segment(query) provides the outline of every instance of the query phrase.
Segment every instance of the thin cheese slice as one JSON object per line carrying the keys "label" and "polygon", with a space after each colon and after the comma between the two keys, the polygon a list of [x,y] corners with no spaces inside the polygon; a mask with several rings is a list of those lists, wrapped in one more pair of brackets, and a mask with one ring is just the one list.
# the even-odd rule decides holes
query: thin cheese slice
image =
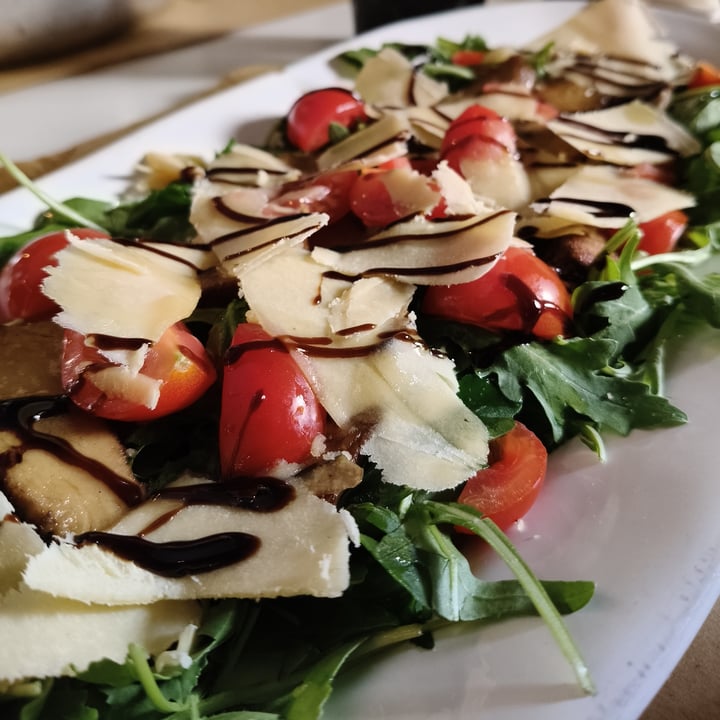
{"label": "thin cheese slice", "polygon": [[43,288],[46,295],[58,303],[62,309],[55,319],[58,324],[86,335],[101,334],[116,338],[128,338],[155,341],[173,324],[189,316],[195,307],[200,296],[200,285],[195,267],[183,260],[175,259],[151,247],[138,244],[127,245],[103,239],[80,239],[68,233],[70,244],[57,254],[58,266],[49,269]]}
{"label": "thin cheese slice", "polygon": [[74,674],[86,670],[92,662],[106,659],[120,663],[125,661],[130,643],[139,644],[152,655],[160,653],[173,643],[188,624],[197,624],[201,616],[198,603],[165,601],[145,606],[131,606],[120,608],[92,605],[58,598],[23,587],[17,590],[12,590],[0,599],[0,680],[9,682]]}
{"label": "thin cheese slice", "polygon": [[671,211],[693,206],[695,200],[691,195],[644,178],[630,176],[611,166],[584,166],[551,194],[548,200],[534,203],[533,208],[540,216],[527,221],[541,228],[544,215],[551,218],[550,224],[555,227],[557,217],[569,222],[604,228],[620,228],[630,217],[639,222],[645,222]]}
{"label": "thin cheese slice", "polygon": [[447,85],[432,78],[425,74],[417,72],[410,61],[396,49],[386,46],[378,54],[366,61],[355,80],[355,90],[364,101],[379,108],[389,108],[396,109],[414,105],[430,107],[447,95]]}
{"label": "thin cheese slice", "polygon": [[348,249],[333,249],[318,247],[313,250],[313,259],[347,275],[373,274],[391,277],[404,282],[426,285],[452,284],[474,280],[491,268],[497,256],[505,250],[513,236],[515,213],[501,210],[461,219],[449,219],[437,222],[429,221],[419,214],[408,221],[394,224]]}
{"label": "thin cheese slice", "polygon": [[[142,535],[144,539],[153,542],[188,541],[223,532],[245,532],[260,538],[259,548],[247,558],[218,569],[180,577],[169,577],[156,574],[93,544],[77,546],[67,542],[52,545],[29,561],[23,578],[29,587],[57,596],[92,603],[113,605],[154,603],[162,599],[187,599],[233,597],[253,598],[304,595],[338,597],[347,587],[349,580],[349,558],[347,520],[330,504],[306,492],[300,484],[295,484],[296,497],[283,508],[266,513],[219,505],[183,505],[181,501],[164,499],[147,501],[134,509],[108,531],[125,535],[134,535],[153,525],[155,529]],[[157,520],[171,517],[165,522]]]}
{"label": "thin cheese slice", "polygon": [[5,495],[0,491],[0,537],[0,595],[16,587],[19,583],[29,557],[41,551],[44,547],[43,541],[31,525],[20,521],[15,517],[13,507]]}
{"label": "thin cheese slice", "polygon": [[645,64],[642,70],[659,78],[672,79],[678,74],[674,58],[677,54],[676,47],[664,37],[662,30],[652,17],[646,4],[640,0],[603,0],[590,3],[566,22],[528,44],[527,49],[539,50],[552,42],[556,50],[582,55],[605,55],[623,58]]}
{"label": "thin cheese slice", "polygon": [[548,127],[563,140],[593,160],[619,165],[630,166],[645,163],[661,163],[669,160],[677,155],[688,156],[699,152],[700,146],[697,140],[681,126],[673,121],[663,112],[656,107],[638,100],[601,110],[562,116],[547,123]]}
{"label": "thin cheese slice", "polygon": [[13,509],[6,497],[0,492],[0,510],[5,518],[0,524],[0,642],[0,682],[12,683],[24,680],[72,674],[86,670],[90,663],[106,658],[118,662],[124,662],[129,643],[138,643],[153,655],[165,650],[179,635],[188,624],[198,624],[200,617],[200,606],[194,602],[161,602],[153,605],[111,608],[56,598],[44,593],[31,590],[21,582],[23,571],[29,560],[45,551],[46,545],[32,526],[18,520],[11,514]]}

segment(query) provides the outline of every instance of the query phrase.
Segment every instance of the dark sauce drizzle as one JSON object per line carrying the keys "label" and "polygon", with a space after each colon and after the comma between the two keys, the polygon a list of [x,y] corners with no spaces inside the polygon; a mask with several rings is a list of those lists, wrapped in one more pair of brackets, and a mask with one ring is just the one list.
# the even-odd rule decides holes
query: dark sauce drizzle
{"label": "dark sauce drizzle", "polygon": [[79,545],[95,544],[156,574],[169,577],[180,577],[212,571],[241,561],[253,555],[261,545],[260,538],[244,532],[230,532],[218,533],[189,540],[162,542],[148,541],[144,536],[166,524],[184,508],[193,505],[212,505],[244,509],[255,512],[267,513],[277,511],[289,504],[295,497],[295,489],[284,481],[273,478],[248,478],[240,477],[221,482],[202,483],[163,488],[152,499],[179,500],[180,505],[161,515],[136,535],[125,535],[108,532],[92,531],[75,536],[75,542]]}
{"label": "dark sauce drizzle", "polygon": [[59,437],[38,431],[35,427],[35,423],[42,418],[64,414],[72,405],[66,397],[29,397],[2,401],[0,405],[0,427],[15,431],[19,434],[22,444],[0,455],[0,484],[4,481],[5,474],[11,466],[22,460],[22,455],[26,450],[41,449],[57,457],[65,463],[82,469],[103,483],[129,506],[137,505],[142,499],[142,489],[136,484],[119,475],[102,463],[87,457],[75,449],[70,443]]}
{"label": "dark sauce drizzle", "polygon": [[[623,131],[612,131],[599,128],[597,126],[561,115],[560,122],[569,128],[583,129],[597,133],[602,138],[604,143],[610,145],[621,145],[625,147],[659,152],[676,156],[676,151],[671,148],[664,137],[658,135],[638,133]],[[572,133],[565,136],[572,137]]]}
{"label": "dark sauce drizzle", "polygon": [[134,535],[124,535],[105,532],[92,531],[78,535],[75,539],[80,545],[95,544],[158,575],[176,578],[207,572],[233,564],[252,556],[260,546],[260,540],[255,535],[239,532],[220,533],[186,541],[153,542]]}
{"label": "dark sauce drizzle", "polygon": [[95,544],[158,575],[175,578],[208,572],[239,562],[250,557],[260,548],[261,542],[257,536],[242,532],[225,532],[183,541],[153,542],[143,537],[167,523],[185,507],[196,505],[211,505],[243,509],[255,512],[266,513],[277,511],[288,505],[295,497],[295,489],[283,480],[265,477],[259,478],[238,477],[221,482],[213,482],[167,487],[159,491],[152,499],[165,500],[178,500],[181,504],[160,516],[137,535],[127,535],[94,531],[75,536],[75,542],[80,545]]}
{"label": "dark sauce drizzle", "polygon": [[589,214],[597,218],[630,218],[635,212],[634,208],[623,203],[566,197],[547,197],[537,200],[537,204],[548,204],[554,202],[559,202],[584,206]]}

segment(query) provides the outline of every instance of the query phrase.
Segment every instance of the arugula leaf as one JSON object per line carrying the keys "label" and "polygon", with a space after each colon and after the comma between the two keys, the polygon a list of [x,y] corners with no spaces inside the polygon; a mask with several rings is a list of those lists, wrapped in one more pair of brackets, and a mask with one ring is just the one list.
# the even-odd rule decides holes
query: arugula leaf
{"label": "arugula leaf", "polygon": [[[104,220],[104,213],[110,204],[100,201],[83,198],[71,198],[61,205],[66,212],[59,212],[55,209],[49,209],[38,216],[32,229],[12,236],[0,238],[0,266],[6,263],[15,252],[36,238],[49,233],[77,227],[101,227]],[[66,214],[70,209],[83,215],[84,222],[80,224]]]}
{"label": "arugula leaf", "polygon": [[648,385],[623,375],[611,366],[617,350],[617,343],[611,339],[573,338],[548,344],[528,343],[511,348],[488,369],[479,373],[481,377],[493,377],[502,393],[512,401],[524,403],[530,394],[541,411],[540,423],[530,423],[534,427],[549,427],[548,446],[558,445],[579,431],[581,425],[589,421],[601,431],[610,430],[625,436],[634,428],[664,427],[686,422],[685,413],[670,404],[667,399],[652,395]]}
{"label": "arugula leaf", "polygon": [[26,188],[58,215],[68,222],[85,227],[93,228],[99,230],[104,229],[82,215],[66,204],[59,203],[45,192],[14,164],[7,156],[0,152],[0,166],[4,166],[8,172],[18,184]]}
{"label": "arugula leaf", "polygon": [[700,136],[720,126],[720,87],[714,86],[689,89],[675,95],[668,109],[669,113],[682,123],[692,132]]}
{"label": "arugula leaf", "polygon": [[517,552],[508,539],[492,521],[481,517],[477,511],[466,506],[449,503],[427,502],[426,509],[434,523],[448,523],[459,524],[475,533],[487,541],[490,545],[506,563],[515,575],[540,615],[542,616],[561,650],[571,665],[582,688],[589,694],[593,694],[595,690],[588,668],[545,588],[539,583],[530,569]]}
{"label": "arugula leaf", "polygon": [[121,205],[107,210],[105,224],[112,235],[123,237],[139,237],[158,241],[175,242],[186,240],[194,235],[194,229],[189,220],[192,187],[190,183],[181,181],[171,183],[162,189],[153,191],[140,201]]}
{"label": "arugula leaf", "polygon": [[324,706],[332,691],[332,684],[340,669],[361,642],[357,641],[343,646],[326,657],[314,667],[307,675],[304,681],[293,690],[285,706],[283,715],[288,720],[306,720],[320,717]]}

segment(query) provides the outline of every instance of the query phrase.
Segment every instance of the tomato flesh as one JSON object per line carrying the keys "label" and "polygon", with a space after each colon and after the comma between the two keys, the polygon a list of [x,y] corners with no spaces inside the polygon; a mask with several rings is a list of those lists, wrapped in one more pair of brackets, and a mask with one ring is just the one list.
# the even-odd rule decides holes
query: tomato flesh
{"label": "tomato flesh", "polygon": [[453,53],[451,57],[451,62],[454,64],[469,67],[482,64],[485,58],[485,52],[478,50],[474,50],[464,49],[462,50],[458,50]]}
{"label": "tomato flesh", "polygon": [[688,225],[688,217],[683,211],[675,210],[664,214],[654,219],[639,225],[642,236],[637,248],[651,254],[658,254],[673,251]]}
{"label": "tomato flesh", "polygon": [[424,313],[474,325],[493,331],[517,331],[543,339],[551,339],[568,334],[572,313],[571,298],[565,286],[554,269],[549,266],[527,249],[510,246],[488,272],[471,282],[447,286],[429,286],[423,299],[422,308]]}
{"label": "tomato flesh", "polygon": [[364,103],[347,90],[340,88],[325,88],[309,92],[297,100],[288,114],[286,122],[286,135],[291,144],[301,150],[309,153],[320,149],[330,142],[329,128],[331,124],[337,124],[349,128],[358,123],[367,119]]}
{"label": "tomato flesh", "polygon": [[[57,264],[56,254],[67,246],[69,242],[65,231],[56,231],[35,239],[19,250],[11,257],[0,273],[0,323],[15,321],[33,322],[49,319],[59,311],[58,306],[42,292],[41,286],[48,274],[46,269]],[[108,238],[107,233],[87,228],[77,228],[69,231],[78,238]]]}
{"label": "tomato flesh", "polygon": [[313,442],[325,429],[325,413],[308,382],[292,357],[282,345],[257,324],[245,323],[238,326],[227,354],[224,368],[219,439],[221,469],[223,477],[267,475],[281,462],[305,464],[310,460]]}
{"label": "tomato flesh", "polygon": [[513,126],[507,119],[490,109],[478,104],[470,106],[454,119],[446,131],[441,144],[441,156],[446,157],[449,151],[473,138],[503,147],[506,151],[515,152],[516,148],[516,136]]}
{"label": "tomato flesh", "polygon": [[[94,382],[95,373],[114,366],[84,335],[70,330],[65,330],[61,371],[63,387],[75,404],[93,414],[111,420],[142,422],[155,419],[181,410],[199,399],[212,385],[216,378],[216,371],[201,342],[180,322],[171,327],[150,347],[137,380],[130,379],[118,386],[116,392],[111,393]],[[134,399],[143,382],[160,380],[158,401],[152,408]]]}
{"label": "tomato flesh", "polygon": [[303,213],[319,212],[328,214],[330,223],[338,221],[350,211],[350,192],[358,176],[355,171],[335,171],[321,174],[313,178],[310,182],[296,183],[290,183],[284,187],[280,195],[272,200],[272,204],[284,208],[291,208]]}
{"label": "tomato flesh", "polygon": [[688,88],[697,88],[720,85],[720,69],[708,62],[699,62],[696,67],[694,72],[688,84]]}
{"label": "tomato flesh", "polygon": [[496,523],[500,528],[505,529],[526,514],[535,502],[544,483],[547,466],[547,450],[537,436],[521,423],[516,422],[513,428],[506,434],[491,441],[490,465],[468,480],[458,498],[459,502],[471,506]]}

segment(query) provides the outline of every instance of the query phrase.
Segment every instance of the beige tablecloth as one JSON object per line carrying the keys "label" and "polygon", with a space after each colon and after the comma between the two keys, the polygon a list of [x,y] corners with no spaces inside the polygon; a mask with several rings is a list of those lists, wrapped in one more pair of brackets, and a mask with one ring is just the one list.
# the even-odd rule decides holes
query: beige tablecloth
{"label": "beige tablecloth", "polygon": [[[139,21],[129,32],[99,46],[81,50],[57,59],[22,67],[0,70],[0,93],[88,71],[116,63],[178,48],[215,38],[234,30],[336,2],[339,0],[267,0],[263,2],[248,2],[244,0],[169,0],[162,8]],[[720,717],[720,675],[716,670],[720,654],[720,602],[714,609],[693,644],[664,687],[642,716],[642,720],[712,720]],[[36,177],[84,155],[138,126],[133,126],[102,137],[91,138],[79,145],[57,154],[23,163],[23,169],[32,177]],[[218,80],[217,89],[239,82],[272,69],[268,66],[245,66]],[[0,193],[13,185],[11,178],[0,173]],[[667,0],[674,5],[682,0]]]}

